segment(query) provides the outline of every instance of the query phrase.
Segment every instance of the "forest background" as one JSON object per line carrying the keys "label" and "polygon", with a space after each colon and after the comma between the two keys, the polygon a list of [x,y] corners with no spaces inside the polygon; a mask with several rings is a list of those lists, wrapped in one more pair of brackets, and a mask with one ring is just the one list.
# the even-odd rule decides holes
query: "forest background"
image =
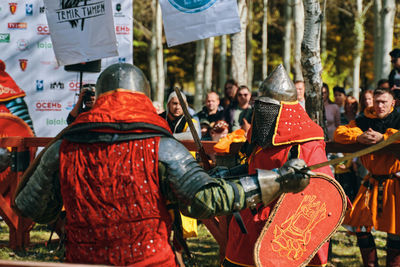
{"label": "forest background", "polygon": [[[270,71],[282,63],[295,80],[303,79],[300,60],[301,54],[300,50],[304,28],[304,12],[302,0],[238,0],[239,13],[241,20],[242,32],[234,35],[211,38],[168,48],[162,26],[162,17],[158,0],[150,1],[133,1],[134,31],[134,63],[144,71],[151,83],[153,100],[163,102],[174,86],[178,86],[189,95],[194,95],[194,110],[200,110],[206,92],[213,91],[223,94],[221,89],[228,78],[233,78],[241,84],[247,84],[254,92]],[[321,7],[320,53],[322,68],[322,80],[332,88],[337,85],[345,87],[349,94],[354,94],[357,98],[360,90],[374,88],[378,80],[387,77],[391,68],[389,53],[393,48],[400,47],[400,0],[313,0]]]}

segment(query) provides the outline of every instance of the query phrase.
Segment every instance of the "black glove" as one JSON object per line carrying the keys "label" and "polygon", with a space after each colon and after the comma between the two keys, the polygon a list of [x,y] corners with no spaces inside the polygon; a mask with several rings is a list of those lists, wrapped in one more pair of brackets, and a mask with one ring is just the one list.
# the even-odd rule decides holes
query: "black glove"
{"label": "black glove", "polygon": [[301,159],[291,159],[286,162],[282,167],[278,169],[278,173],[280,176],[278,180],[281,186],[281,190],[286,193],[290,192],[297,193],[305,189],[309,183],[310,176],[313,174],[311,171],[305,169],[306,163]]}

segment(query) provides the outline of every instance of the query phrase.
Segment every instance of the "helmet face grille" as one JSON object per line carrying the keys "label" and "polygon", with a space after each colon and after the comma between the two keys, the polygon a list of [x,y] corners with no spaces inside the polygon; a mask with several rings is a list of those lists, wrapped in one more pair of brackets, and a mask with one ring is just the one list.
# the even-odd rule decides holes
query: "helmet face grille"
{"label": "helmet face grille", "polygon": [[256,101],[254,107],[254,116],[252,124],[252,131],[251,142],[256,144],[262,147],[268,146],[272,144],[272,139],[276,122],[280,107],[280,105],[270,104],[265,103],[260,101]]}

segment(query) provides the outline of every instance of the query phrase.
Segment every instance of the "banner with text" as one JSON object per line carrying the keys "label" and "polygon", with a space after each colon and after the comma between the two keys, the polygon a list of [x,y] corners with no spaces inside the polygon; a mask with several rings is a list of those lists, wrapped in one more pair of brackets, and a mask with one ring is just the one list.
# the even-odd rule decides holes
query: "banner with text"
{"label": "banner with text", "polygon": [[164,28],[168,45],[169,47],[189,42],[216,36],[240,32],[240,19],[238,13],[237,0],[160,0],[160,4],[162,9]]}
{"label": "banner with text", "polygon": [[[11,0],[9,1],[0,1],[0,47],[1,51],[0,60],[4,61],[6,66],[5,70],[26,94],[24,99],[27,104],[36,135],[42,137],[52,137],[67,126],[66,119],[77,100],[80,86],[80,77],[79,72],[68,72],[58,65],[53,50],[53,44],[50,38],[50,30],[45,14],[46,10],[43,0]],[[114,23],[115,37],[118,44],[118,50],[119,56],[102,59],[101,64],[102,70],[112,64],[120,62],[133,63],[132,34],[133,19],[132,14],[132,0],[106,0],[111,3],[111,7]],[[96,82],[99,73],[85,73],[83,75],[83,84]],[[100,29],[107,26],[103,24],[91,25],[99,31],[94,33],[100,35]],[[69,35],[69,32],[65,32],[65,39],[73,39],[75,35]],[[77,27],[80,31],[82,25],[82,21],[78,21]],[[84,28],[90,25],[85,17]],[[65,2],[85,2],[77,0]],[[59,24],[70,24],[69,22],[65,22]],[[100,0],[95,3],[104,2]]]}
{"label": "banner with text", "polygon": [[117,43],[114,26],[111,1],[101,0],[89,0],[81,1],[77,0],[73,1],[69,0],[44,0],[51,39],[56,58],[59,65],[68,65],[96,60],[109,57],[118,56]]}

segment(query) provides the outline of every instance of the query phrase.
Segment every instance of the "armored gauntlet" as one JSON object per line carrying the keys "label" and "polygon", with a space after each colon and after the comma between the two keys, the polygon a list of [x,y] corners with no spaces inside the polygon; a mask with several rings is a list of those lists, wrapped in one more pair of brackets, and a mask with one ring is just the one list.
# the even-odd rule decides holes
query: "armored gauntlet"
{"label": "armored gauntlet", "polygon": [[11,164],[11,154],[8,150],[4,148],[0,148],[0,172],[2,172],[8,168]]}

